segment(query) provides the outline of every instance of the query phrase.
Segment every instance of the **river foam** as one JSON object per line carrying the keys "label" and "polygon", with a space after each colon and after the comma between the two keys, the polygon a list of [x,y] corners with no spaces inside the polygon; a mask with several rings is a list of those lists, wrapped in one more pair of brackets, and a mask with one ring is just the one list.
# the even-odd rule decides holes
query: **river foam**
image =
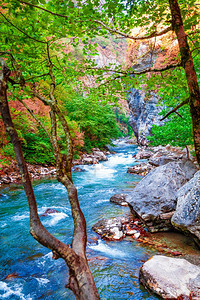
{"label": "river foam", "polygon": [[28,294],[25,298],[24,296],[23,292],[22,294],[23,286],[20,284],[14,284],[11,288],[8,283],[1,281],[0,282],[0,293],[3,293],[0,296],[1,299],[13,299],[10,297],[16,296],[20,298],[18,299],[25,300],[32,300]]}
{"label": "river foam", "polygon": [[46,218],[45,216],[46,219],[42,221],[44,222],[41,222],[45,225],[52,226],[56,225],[58,222],[69,217],[66,213],[60,212],[55,212],[57,213],[53,213],[49,214]]}
{"label": "river foam", "polygon": [[107,245],[104,241],[100,240],[99,241],[98,239],[97,244],[91,245],[90,243],[89,248],[95,251],[97,251],[105,254],[103,255],[105,256],[109,256],[117,258],[122,258],[126,256],[125,253],[115,248],[112,248]]}

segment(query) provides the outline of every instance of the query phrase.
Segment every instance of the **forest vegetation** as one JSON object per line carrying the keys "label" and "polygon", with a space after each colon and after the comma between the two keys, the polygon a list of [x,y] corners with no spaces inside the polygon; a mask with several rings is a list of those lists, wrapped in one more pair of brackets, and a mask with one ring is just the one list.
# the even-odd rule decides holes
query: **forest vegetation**
{"label": "forest vegetation", "polygon": [[[166,107],[163,118],[170,115],[170,119],[163,128],[153,128],[154,137],[151,138],[154,142],[184,146],[194,144],[197,161],[200,163],[200,97],[198,81],[199,73],[199,2],[194,0],[186,1],[169,0],[143,1],[122,1],[108,0],[103,3],[89,0],[82,5],[82,1],[36,1],[1,1],[0,18],[1,45],[0,50],[1,61],[0,80],[0,108],[7,135],[1,134],[2,155],[12,156],[14,150],[22,176],[22,180],[29,204],[31,233],[38,242],[52,250],[54,259],[63,258],[69,269],[69,287],[78,299],[100,299],[91,273],[89,269],[85,253],[87,237],[85,220],[79,205],[77,191],[73,183],[71,171],[73,156],[84,150],[89,151],[94,147],[102,148],[114,138],[120,137],[120,132],[113,109],[120,98],[126,99],[130,87],[144,88],[158,93]],[[74,222],[73,242],[71,246],[65,245],[47,231],[40,221],[37,210],[37,206],[26,165],[26,161],[31,163],[56,164],[57,178],[67,189]],[[102,68],[97,65],[94,58],[97,54],[98,38],[105,47],[106,40],[111,36],[133,40],[150,40],[152,45],[156,46],[156,38],[172,31],[172,40],[177,40],[180,51],[172,62],[166,59],[163,64],[157,68],[152,61],[150,67],[142,70],[135,69],[131,66],[110,63]],[[143,26],[143,35],[133,36],[132,29]],[[16,105],[9,111],[8,105],[10,101],[19,103],[23,110],[16,109]],[[121,120],[127,124],[127,119],[122,115]],[[37,107],[40,109],[35,114],[33,108]],[[171,116],[175,111],[179,115]],[[13,149],[10,145],[12,141]]]}

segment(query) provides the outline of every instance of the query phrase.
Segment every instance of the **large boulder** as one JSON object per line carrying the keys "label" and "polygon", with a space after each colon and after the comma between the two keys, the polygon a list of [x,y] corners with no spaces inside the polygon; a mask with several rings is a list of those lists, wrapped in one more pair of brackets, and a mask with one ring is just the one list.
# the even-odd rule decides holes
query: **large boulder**
{"label": "large boulder", "polygon": [[192,162],[188,160],[181,160],[177,162],[170,162],[167,164],[158,167],[145,176],[128,196],[126,200],[128,203],[132,213],[143,221],[151,232],[162,231],[166,231],[172,228],[171,222],[171,218],[176,208],[177,199],[176,198],[176,193],[187,181],[191,179],[197,170],[196,166]]}
{"label": "large boulder", "polygon": [[178,229],[184,232],[191,234],[200,247],[200,171],[198,171],[192,179],[188,182],[181,188],[179,190],[177,194],[177,205],[176,210],[173,217],[172,218],[172,224]]}
{"label": "large boulder", "polygon": [[184,259],[174,258],[163,256],[156,255],[146,262],[143,265],[140,270],[139,278],[141,283],[146,287],[163,298],[164,299],[200,299],[200,267],[193,264]]}

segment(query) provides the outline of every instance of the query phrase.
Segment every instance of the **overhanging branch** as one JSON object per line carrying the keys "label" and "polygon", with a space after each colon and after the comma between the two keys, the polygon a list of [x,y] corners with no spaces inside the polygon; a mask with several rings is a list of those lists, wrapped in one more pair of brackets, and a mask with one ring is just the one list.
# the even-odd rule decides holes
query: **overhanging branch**
{"label": "overhanging branch", "polygon": [[[102,22],[98,20],[96,20],[92,22],[100,25],[107,30],[112,33],[118,34],[119,35],[124,38],[126,38],[134,40],[144,40],[149,39],[155,37],[161,36],[172,30],[172,26],[169,26],[165,28],[159,32],[155,31],[147,36],[135,37],[132,36],[115,29],[113,29],[108,26]],[[61,14],[53,12],[40,6],[24,1],[19,1],[20,3],[28,5],[36,8],[46,12],[52,15],[68,19],[68,16]]]}
{"label": "overhanging branch", "polygon": [[37,42],[45,44],[47,43],[46,41],[42,41],[32,37],[25,32],[15,25],[1,12],[0,11],[0,15],[2,15],[5,20],[16,29],[23,34],[29,38]]}
{"label": "overhanging branch", "polygon": [[68,19],[68,16],[57,13],[55,13],[49,10],[34,4],[27,2],[23,1],[19,1],[20,3],[28,5],[32,7],[34,7],[46,12],[47,12],[53,15]]}
{"label": "overhanging branch", "polygon": [[127,34],[115,29],[113,29],[108,26],[104,23],[100,21],[96,20],[94,22],[100,25],[107,30],[112,33],[114,33],[119,35],[125,38],[131,39],[134,40],[142,40],[149,39],[155,37],[161,36],[172,30],[172,26],[167,27],[161,31],[159,32],[155,31],[152,33],[146,36],[137,37],[133,37],[133,36]]}
{"label": "overhanging branch", "polygon": [[177,63],[179,64],[172,64],[168,65],[165,67],[157,69],[158,68],[150,68],[140,71],[130,71],[132,72],[124,71],[119,71],[112,69],[101,68],[95,67],[89,67],[86,69],[91,70],[100,70],[106,72],[110,72],[120,74],[124,75],[122,76],[128,75],[126,76],[133,75],[141,75],[147,73],[162,72],[167,70],[177,68],[175,67],[180,67],[182,66],[181,63]]}
{"label": "overhanging branch", "polygon": [[162,121],[165,119],[171,114],[175,112],[176,114],[176,112],[180,107],[184,106],[184,105],[189,103],[189,98],[188,98],[182,102],[169,112],[161,119],[159,120]]}

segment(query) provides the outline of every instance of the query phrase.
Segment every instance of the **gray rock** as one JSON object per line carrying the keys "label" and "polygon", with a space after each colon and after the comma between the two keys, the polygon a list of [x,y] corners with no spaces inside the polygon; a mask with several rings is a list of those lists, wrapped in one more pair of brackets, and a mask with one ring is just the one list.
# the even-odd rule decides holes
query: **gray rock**
{"label": "gray rock", "polygon": [[98,160],[99,161],[107,161],[108,159],[104,153],[105,152],[100,151],[97,147],[98,150],[93,151],[93,154],[94,158]]}
{"label": "gray rock", "polygon": [[105,155],[103,151],[101,151],[97,148],[93,148],[93,152],[90,154],[83,154],[81,161],[82,164],[98,164],[99,161],[107,161],[108,159],[106,155]]}
{"label": "gray rock", "polygon": [[156,167],[159,166],[164,165],[170,162],[176,161],[180,158],[166,156],[162,156],[160,157],[153,157],[149,159],[149,164],[151,164],[151,165]]}
{"label": "gray rock", "polygon": [[140,270],[139,278],[141,283],[146,287],[163,298],[164,299],[176,299],[181,296],[189,297],[193,294],[199,298],[189,298],[192,299],[200,299],[200,266],[197,266],[191,263],[184,259],[174,258],[163,256],[156,255],[143,264]]}
{"label": "gray rock", "polygon": [[98,164],[98,159],[92,156],[88,155],[83,155],[82,162],[84,164]]}
{"label": "gray rock", "polygon": [[143,229],[139,224],[139,228],[138,225],[138,221],[134,221],[132,216],[118,216],[120,217],[109,219],[103,219],[99,220],[96,224],[93,225],[92,229],[97,233],[104,239],[113,241],[120,240],[127,236],[132,236],[132,238],[137,239],[140,235],[140,230],[142,233]]}
{"label": "gray rock", "polygon": [[172,219],[172,224],[178,229],[184,232],[191,234],[200,247],[200,171],[198,171],[192,179],[188,182],[181,188],[179,190],[177,194],[177,205],[176,210]]}
{"label": "gray rock", "polygon": [[128,98],[128,102],[130,111],[129,123],[133,130],[134,134],[137,138],[137,142],[141,145],[148,145],[147,136],[151,135],[151,131],[152,127],[153,124],[157,125],[161,125],[165,122],[161,122],[159,113],[162,109],[164,109],[157,105],[158,99],[158,97],[153,93],[149,96],[147,97],[143,91],[137,89],[131,88]]}
{"label": "gray rock", "polygon": [[[181,162],[171,162],[165,165],[156,168],[146,175],[138,184],[128,196],[126,200],[128,203],[132,213],[143,221],[151,232],[162,231],[166,231],[172,229],[171,220],[172,215],[176,208],[177,199],[176,198],[176,193],[194,174],[197,170],[196,166],[190,161],[184,160],[179,161]],[[169,218],[165,217],[168,216]]]}
{"label": "gray rock", "polygon": [[147,159],[151,157],[154,153],[151,151],[144,150],[140,150],[136,155],[136,159]]}
{"label": "gray rock", "polygon": [[123,206],[128,206],[128,202],[127,204],[126,199],[127,195],[125,194],[120,193],[122,194],[117,194],[113,195],[110,199],[110,202]]}
{"label": "gray rock", "polygon": [[11,177],[7,176],[5,176],[1,178],[2,183],[4,184],[8,184],[12,182],[12,181]]}
{"label": "gray rock", "polygon": [[143,176],[144,176],[150,172],[154,167],[155,166],[153,166],[148,163],[141,163],[141,164],[133,166],[133,167],[128,168],[127,173],[136,174]]}

